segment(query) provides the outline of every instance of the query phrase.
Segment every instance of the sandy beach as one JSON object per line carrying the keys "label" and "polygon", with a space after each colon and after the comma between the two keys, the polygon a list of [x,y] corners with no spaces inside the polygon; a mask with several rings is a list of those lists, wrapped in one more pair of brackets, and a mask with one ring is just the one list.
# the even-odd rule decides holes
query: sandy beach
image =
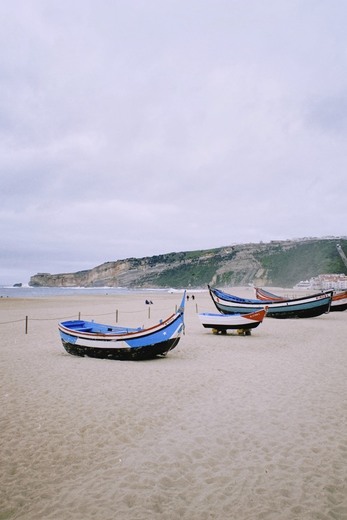
{"label": "sandy beach", "polygon": [[[0,298],[0,354],[1,378],[0,411],[1,425],[0,520],[346,520],[347,513],[347,311],[330,313],[316,318],[293,320],[266,319],[250,336],[214,335],[200,325],[196,312],[216,312],[207,291],[196,295],[186,303],[186,331],[177,347],[164,358],[142,362],[100,360],[71,356],[64,351],[57,331],[57,322],[66,318],[92,318],[105,323],[115,323],[116,314],[121,325],[147,325],[171,314],[180,302],[181,294],[158,293],[149,295],[154,305],[146,306],[142,294],[61,297],[26,299]],[[237,288],[235,294],[254,297],[252,288]],[[29,320],[25,335],[25,315]]]}

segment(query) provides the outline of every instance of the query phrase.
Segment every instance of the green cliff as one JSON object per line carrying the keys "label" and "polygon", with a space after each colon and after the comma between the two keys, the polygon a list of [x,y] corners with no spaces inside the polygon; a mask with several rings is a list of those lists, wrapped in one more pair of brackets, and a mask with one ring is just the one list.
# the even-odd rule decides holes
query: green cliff
{"label": "green cliff", "polygon": [[163,254],[151,257],[133,258],[108,262],[89,270],[72,273],[52,274],[40,273],[31,277],[29,285],[36,286],[64,287],[68,286],[93,287],[107,286],[111,287],[146,288],[177,288],[190,287],[195,288],[204,287],[208,284],[222,287],[248,284],[289,287],[304,279],[308,279],[320,274],[339,273],[347,274],[347,238],[315,238],[234,245],[215,249]]}

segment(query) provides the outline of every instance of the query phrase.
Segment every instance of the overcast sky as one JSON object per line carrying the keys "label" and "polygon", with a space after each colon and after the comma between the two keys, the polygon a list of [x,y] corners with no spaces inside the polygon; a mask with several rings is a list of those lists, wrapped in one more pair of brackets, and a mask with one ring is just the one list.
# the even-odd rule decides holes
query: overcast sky
{"label": "overcast sky", "polygon": [[182,251],[213,248],[233,244],[312,236],[345,236],[347,232],[347,2],[337,0],[2,0],[0,7],[1,30],[0,35],[0,283],[26,282],[37,272],[61,273],[89,269],[107,261]]}

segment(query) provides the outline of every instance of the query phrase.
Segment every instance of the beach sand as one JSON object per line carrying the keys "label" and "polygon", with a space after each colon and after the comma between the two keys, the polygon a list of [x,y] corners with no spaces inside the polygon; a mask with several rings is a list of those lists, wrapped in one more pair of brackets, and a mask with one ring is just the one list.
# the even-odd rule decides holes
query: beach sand
{"label": "beach sand", "polygon": [[[117,310],[119,325],[147,325],[172,313],[181,300],[181,294],[150,293],[153,305],[145,306],[145,295],[80,296],[28,299],[0,299],[0,389],[1,423],[0,520],[213,520],[342,520],[347,518],[347,312],[337,312],[310,319],[278,320],[268,318],[248,336],[214,335],[200,325],[196,312],[216,312],[207,291],[186,302],[186,331],[177,347],[164,358],[141,362],[103,360],[74,357],[64,351],[57,331],[57,322],[65,318],[91,318],[106,323],[114,323]],[[254,297],[252,288],[234,288],[235,294]],[[29,316],[28,331],[25,335],[25,316]]]}

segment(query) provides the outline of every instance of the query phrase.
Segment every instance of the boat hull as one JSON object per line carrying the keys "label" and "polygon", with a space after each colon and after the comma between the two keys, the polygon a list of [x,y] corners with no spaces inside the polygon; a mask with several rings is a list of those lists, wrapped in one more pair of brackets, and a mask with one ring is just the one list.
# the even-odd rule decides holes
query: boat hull
{"label": "boat hull", "polygon": [[58,327],[63,347],[68,353],[76,356],[120,360],[143,360],[163,356],[176,347],[184,330],[184,310],[185,296],[184,294],[181,305],[176,313],[155,325],[149,328],[128,328],[102,324],[91,321],[77,320],[68,321],[59,323]]}
{"label": "boat hull", "polygon": [[162,357],[166,356],[168,352],[176,347],[181,337],[177,337],[166,341],[140,347],[127,347],[119,348],[115,347],[107,348],[93,347],[78,345],[62,340],[62,343],[65,349],[68,353],[76,356],[115,360],[122,360],[127,361],[152,359],[156,357]]}
{"label": "boat hull", "polygon": [[340,293],[335,293],[332,298],[332,301],[330,311],[333,312],[338,312],[345,311],[347,308],[347,291],[344,291]]}
{"label": "boat hull", "polygon": [[[330,309],[330,312],[339,312],[343,311],[347,309],[347,291],[340,292],[334,293],[333,292]],[[285,298],[274,294],[261,288],[256,288],[256,298],[265,302],[272,301],[285,301]]]}
{"label": "boat hull", "polygon": [[211,329],[221,332],[225,332],[228,330],[248,331],[257,327],[261,324],[266,314],[266,310],[265,309],[258,312],[247,314],[225,314],[201,313],[198,315],[201,323],[204,328]]}
{"label": "boat hull", "polygon": [[[332,291],[325,292],[298,299],[275,301],[265,301],[268,308],[267,317],[281,319],[304,318],[316,317],[329,312],[331,303]],[[265,303],[263,300],[254,300],[246,299],[225,293],[217,289],[213,289],[209,287],[211,297],[217,309],[223,314],[247,313],[261,309]]]}
{"label": "boat hull", "polygon": [[330,309],[330,312],[341,312],[347,310],[347,301],[344,303],[335,303],[333,301]]}

